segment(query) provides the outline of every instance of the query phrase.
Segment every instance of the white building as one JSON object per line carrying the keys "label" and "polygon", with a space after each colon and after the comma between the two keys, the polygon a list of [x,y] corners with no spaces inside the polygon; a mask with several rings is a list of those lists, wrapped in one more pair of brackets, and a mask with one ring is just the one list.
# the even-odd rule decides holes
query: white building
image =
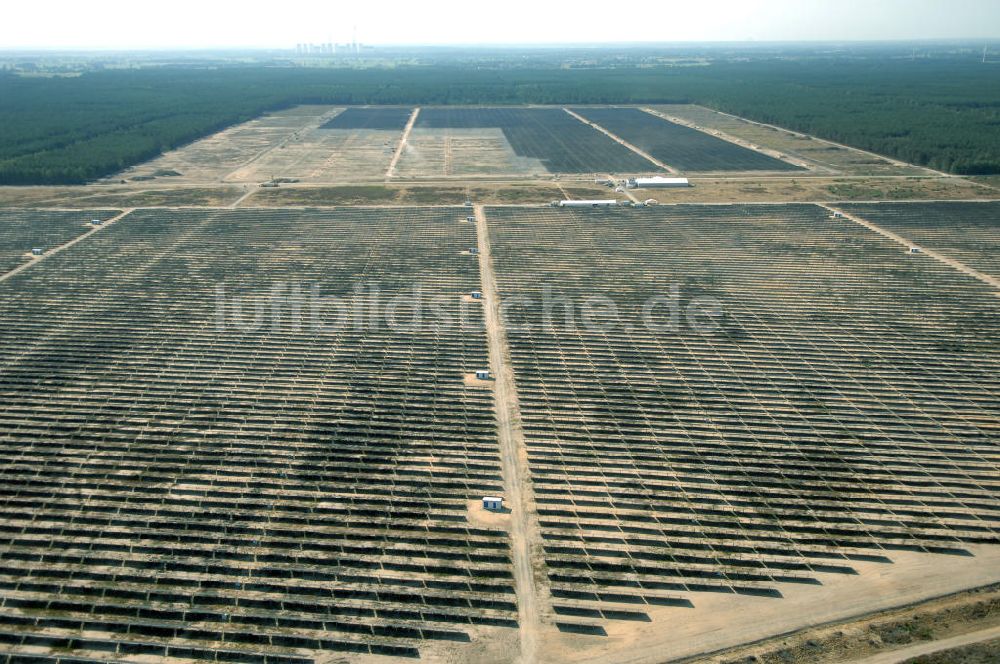
{"label": "white building", "polygon": [[584,207],[589,208],[610,207],[614,207],[618,205],[618,201],[611,199],[607,199],[605,200],[563,200],[555,203],[555,207]]}
{"label": "white building", "polygon": [[651,177],[629,178],[627,188],[674,188],[691,187],[690,183],[687,178],[679,177],[668,178],[668,177],[655,176]]}
{"label": "white building", "polygon": [[483,497],[483,507],[488,510],[495,511],[499,511],[503,509],[503,501],[502,497],[488,496]]}

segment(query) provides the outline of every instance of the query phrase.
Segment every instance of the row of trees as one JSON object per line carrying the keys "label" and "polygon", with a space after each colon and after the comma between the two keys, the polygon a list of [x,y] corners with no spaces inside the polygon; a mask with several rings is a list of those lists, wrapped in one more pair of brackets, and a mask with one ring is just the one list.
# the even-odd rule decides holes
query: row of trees
{"label": "row of trees", "polygon": [[1000,173],[1000,88],[997,67],[961,60],[915,62],[871,57],[860,61],[775,60],[712,64],[708,66],[562,69],[557,64],[483,69],[469,66],[412,66],[381,69],[320,69],[265,67],[182,68],[176,67],[98,71],[71,78],[32,78],[0,73],[0,184],[76,184],[110,174],[195,139],[267,111],[302,103],[347,104],[571,104],[696,102],[757,120],[769,122],[953,173]]}

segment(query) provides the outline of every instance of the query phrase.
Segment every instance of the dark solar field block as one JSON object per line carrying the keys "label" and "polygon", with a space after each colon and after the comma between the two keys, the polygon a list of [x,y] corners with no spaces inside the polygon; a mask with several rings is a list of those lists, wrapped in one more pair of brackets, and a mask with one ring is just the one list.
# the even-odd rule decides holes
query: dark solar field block
{"label": "dark solar field block", "polygon": [[659,160],[682,171],[803,171],[803,168],[683,125],[679,125],[636,108],[587,107],[574,109],[578,114],[599,125]]}
{"label": "dark solar field block", "polygon": [[576,173],[608,172],[637,173],[656,171],[657,166],[600,132],[580,122],[561,109],[555,108],[422,108],[415,127],[434,129],[458,128],[500,128],[517,155],[541,160],[549,172]]}

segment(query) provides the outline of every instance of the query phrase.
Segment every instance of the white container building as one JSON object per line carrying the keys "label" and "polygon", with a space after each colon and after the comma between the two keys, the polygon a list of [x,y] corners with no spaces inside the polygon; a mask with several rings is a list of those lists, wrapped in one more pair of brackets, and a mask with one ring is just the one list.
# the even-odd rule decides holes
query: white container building
{"label": "white container building", "polygon": [[556,207],[574,207],[589,208],[614,207],[618,205],[618,201],[611,199],[604,200],[564,200],[557,202]]}
{"label": "white container building", "polygon": [[629,178],[628,183],[628,188],[682,188],[691,186],[688,178],[678,177],[669,177],[656,176],[650,177]]}

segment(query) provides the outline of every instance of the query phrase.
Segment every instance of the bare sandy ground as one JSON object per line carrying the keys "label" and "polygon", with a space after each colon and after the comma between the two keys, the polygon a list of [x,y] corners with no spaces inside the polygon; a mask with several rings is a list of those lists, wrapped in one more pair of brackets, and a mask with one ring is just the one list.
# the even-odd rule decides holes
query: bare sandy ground
{"label": "bare sandy ground", "polygon": [[500,128],[460,129],[433,129],[417,127],[410,134],[394,173],[399,178],[482,176],[521,176],[547,174],[547,170],[540,160],[517,156]]}
{"label": "bare sandy ground", "polygon": [[892,607],[923,601],[943,595],[1000,581],[1000,547],[968,547],[975,557],[961,557],[937,554],[901,553],[890,555],[893,564],[852,562],[858,576],[818,574],[823,586],[781,585],[782,598],[697,594],[691,596],[695,608],[652,608],[649,612],[652,623],[612,622],[606,624],[607,638],[561,634],[552,626],[544,630],[539,648],[541,662],[572,662],[580,664],[658,664],[718,650],[830,622],[843,620]]}

